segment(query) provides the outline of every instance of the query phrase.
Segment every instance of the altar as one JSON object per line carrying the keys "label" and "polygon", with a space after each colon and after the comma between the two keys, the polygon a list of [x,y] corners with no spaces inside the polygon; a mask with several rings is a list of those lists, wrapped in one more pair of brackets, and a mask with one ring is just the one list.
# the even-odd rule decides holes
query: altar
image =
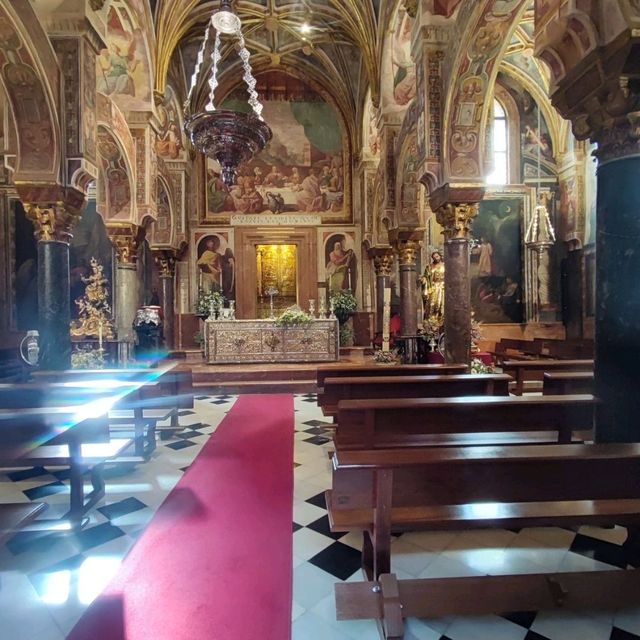
{"label": "altar", "polygon": [[305,326],[281,326],[274,320],[219,320],[205,320],[204,337],[205,361],[210,364],[237,363],[317,362],[330,362],[339,360],[339,333],[337,319],[317,319]]}

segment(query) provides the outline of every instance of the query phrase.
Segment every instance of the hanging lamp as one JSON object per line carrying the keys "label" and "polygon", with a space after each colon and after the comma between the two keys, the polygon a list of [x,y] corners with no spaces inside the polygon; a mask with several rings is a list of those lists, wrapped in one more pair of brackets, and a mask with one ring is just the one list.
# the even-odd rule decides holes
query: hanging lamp
{"label": "hanging lamp", "polygon": [[[272,131],[264,121],[262,115],[262,107],[255,89],[256,81],[253,75],[249,59],[250,55],[242,35],[240,18],[233,11],[231,0],[221,0],[219,10],[213,13],[207,26],[202,44],[198,53],[196,64],[185,106],[185,131],[196,149],[220,164],[223,182],[229,187],[235,183],[238,167],[252,158],[263,149],[272,137]],[[215,91],[218,85],[218,68],[221,58],[221,35],[230,36],[238,41],[239,56],[242,61],[244,72],[242,77],[247,87],[250,112],[245,113],[215,108]],[[214,47],[211,56],[211,73],[208,81],[209,89],[209,99],[203,112],[190,115],[191,101],[204,60],[205,51],[213,29],[215,33]]]}

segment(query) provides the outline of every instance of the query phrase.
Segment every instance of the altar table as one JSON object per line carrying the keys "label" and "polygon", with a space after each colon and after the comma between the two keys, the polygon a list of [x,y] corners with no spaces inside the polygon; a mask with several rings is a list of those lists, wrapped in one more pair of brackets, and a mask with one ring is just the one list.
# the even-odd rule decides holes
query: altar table
{"label": "altar table", "polygon": [[265,363],[288,362],[330,362],[339,360],[339,333],[337,320],[323,319],[313,320],[310,324],[301,326],[280,326],[273,320],[205,320],[205,361],[210,364],[225,363]]}

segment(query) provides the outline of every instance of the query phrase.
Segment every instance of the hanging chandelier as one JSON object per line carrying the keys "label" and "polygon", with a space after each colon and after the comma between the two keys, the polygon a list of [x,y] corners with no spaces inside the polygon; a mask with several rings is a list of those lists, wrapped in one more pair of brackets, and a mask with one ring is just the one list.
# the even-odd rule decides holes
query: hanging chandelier
{"label": "hanging chandelier", "polygon": [[[249,60],[250,55],[242,35],[240,18],[233,11],[230,0],[221,0],[219,10],[213,13],[206,29],[203,41],[198,54],[189,92],[185,105],[185,130],[195,148],[220,164],[223,182],[228,186],[234,185],[236,179],[238,166],[248,161],[263,149],[271,139],[272,133],[261,114],[263,108],[255,88],[256,83]],[[216,109],[214,98],[215,91],[218,85],[218,68],[221,58],[221,34],[232,36],[238,41],[239,54],[244,70],[243,79],[246,84],[249,97],[248,102],[252,112],[245,113],[222,109]],[[203,112],[190,115],[190,108],[192,98],[204,60],[205,52],[212,29],[215,33],[214,47],[211,56],[211,73],[208,80],[209,90],[209,99]]]}

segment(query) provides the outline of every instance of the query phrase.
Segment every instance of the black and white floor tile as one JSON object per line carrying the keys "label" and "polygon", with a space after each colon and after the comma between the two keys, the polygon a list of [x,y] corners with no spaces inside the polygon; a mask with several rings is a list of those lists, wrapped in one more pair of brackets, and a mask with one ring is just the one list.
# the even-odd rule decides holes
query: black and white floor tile
{"label": "black and white floor tile", "polygon": [[[50,535],[19,534],[0,550],[0,638],[8,640],[62,640],[91,601],[100,593],[144,528],[234,402],[235,396],[196,396],[195,410],[181,412],[180,425],[185,429],[167,441],[160,440],[150,462],[136,465],[113,465],[106,470],[107,495],[90,514],[90,522],[79,535]],[[330,533],[323,494],[331,484],[329,453],[332,449],[330,421],[318,411],[315,394],[301,394],[295,397],[296,421],[294,464],[292,640],[377,640],[379,636],[374,621],[335,621],[334,586],[339,580],[361,581],[359,535]],[[392,568],[400,578],[501,574],[513,572],[576,571],[621,568],[626,564],[620,548],[624,529],[605,530],[584,527],[577,531],[550,528],[497,531],[406,533],[393,539]],[[407,621],[406,640],[640,640],[640,609],[612,612],[513,612],[506,615]],[[0,473],[0,496],[3,501],[44,500],[50,505],[45,517],[62,517],[68,505],[68,478],[60,469],[39,468]]]}
{"label": "black and white floor tile", "polygon": [[[233,396],[197,396],[194,410],[180,410],[179,421],[182,430],[166,440],[158,439],[157,448],[148,462],[139,464],[111,464],[105,470],[106,496],[89,514],[89,522],[78,535],[19,533],[0,549],[0,639],[5,640],[63,640],[84,610],[106,585],[159,506],[187,469],[235,401]],[[41,468],[0,472],[0,499],[5,502],[12,501],[41,500],[49,504],[43,518],[62,518],[68,507],[68,475],[63,469]]]}
{"label": "black and white floor tile", "polygon": [[[335,621],[334,585],[338,581],[363,581],[360,566],[361,537],[354,534],[332,534],[329,530],[323,492],[331,486],[329,453],[332,449],[330,419],[325,418],[312,400],[312,393],[296,397],[295,469],[293,544],[294,583],[292,621],[292,640],[376,640],[380,637],[374,621]],[[624,529],[602,529],[583,527],[577,531],[554,528],[530,528],[517,531],[423,532],[408,533],[395,537],[392,543],[392,570],[401,578],[444,577],[535,572],[602,570],[627,567],[620,545],[625,537]],[[522,612],[476,617],[456,617],[434,620],[407,619],[405,640],[640,640],[640,609],[627,611],[573,613],[568,611]]]}

